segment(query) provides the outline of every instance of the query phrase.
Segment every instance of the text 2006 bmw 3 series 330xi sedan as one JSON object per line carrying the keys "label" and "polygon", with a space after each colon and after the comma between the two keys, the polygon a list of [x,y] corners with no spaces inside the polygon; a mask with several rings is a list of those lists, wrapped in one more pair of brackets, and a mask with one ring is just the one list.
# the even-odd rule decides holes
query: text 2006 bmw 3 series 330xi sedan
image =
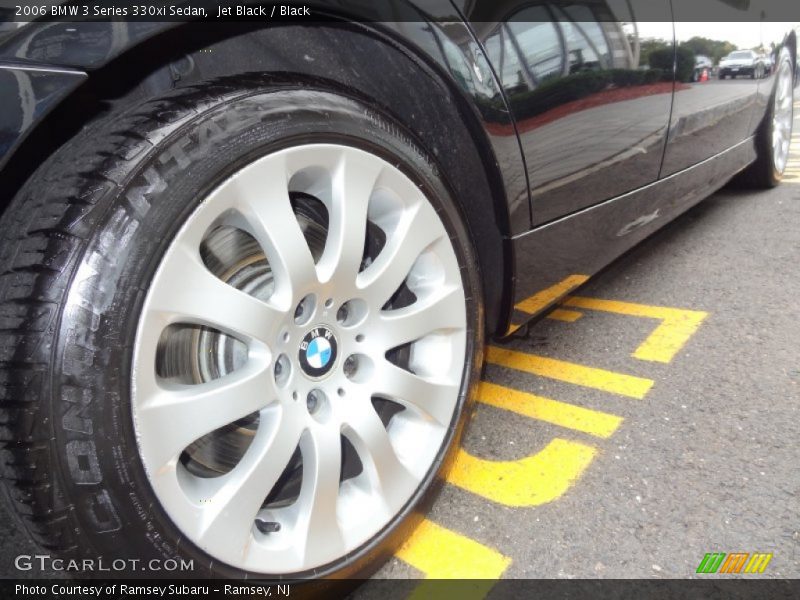
{"label": "text 2006 bmw 3 series 330xi sedan", "polygon": [[[27,6],[3,9],[0,30],[0,470],[8,501],[35,542],[58,556],[193,560],[195,576],[268,579],[357,578],[370,574],[402,543],[432,500],[456,450],[481,369],[485,341],[512,335],[512,307],[524,297],[541,299],[527,317],[533,319],[644,238],[731,180],[762,188],[779,185],[789,152],[797,53],[797,32],[758,3],[720,0],[543,1],[399,0],[371,3],[344,0],[307,4],[312,18],[238,19],[197,12],[180,20],[133,14],[65,17]],[[752,63],[737,78],[731,56],[746,51]]]}

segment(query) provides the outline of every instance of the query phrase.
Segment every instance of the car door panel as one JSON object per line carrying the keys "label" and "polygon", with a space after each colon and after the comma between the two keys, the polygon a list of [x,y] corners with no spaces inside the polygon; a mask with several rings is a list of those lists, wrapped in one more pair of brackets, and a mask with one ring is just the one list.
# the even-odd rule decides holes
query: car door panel
{"label": "car door panel", "polygon": [[685,170],[628,193],[540,227],[513,239],[516,279],[514,290],[515,313],[507,333],[512,333],[530,317],[543,314],[604,267],[662,227],[724,185],[731,175],[753,161],[756,157],[753,145],[745,141]]}
{"label": "car door panel", "polygon": [[[761,40],[757,14],[753,13],[756,3],[738,6],[724,0],[673,0],[676,43],[678,47],[678,60],[674,99],[668,139],[661,176],[665,177],[693,165],[733,146],[752,134],[755,124],[758,85],[763,73],[763,65],[747,65],[745,61],[731,60],[732,66],[726,67],[722,59],[734,51],[760,48]],[[690,58],[698,54],[709,54],[714,66],[706,78],[692,82],[692,72],[681,68],[681,51]],[[692,22],[693,14],[717,14],[726,23]],[[751,13],[756,22],[745,22]]]}
{"label": "car door panel", "polygon": [[672,92],[672,72],[660,69],[649,69],[641,61],[640,19],[644,19],[671,44],[672,32],[671,15],[668,0],[626,3],[586,1],[518,3],[514,2],[480,3],[467,16],[488,57],[510,105],[525,158],[531,196],[532,223],[534,227],[653,182],[658,177],[667,132]]}

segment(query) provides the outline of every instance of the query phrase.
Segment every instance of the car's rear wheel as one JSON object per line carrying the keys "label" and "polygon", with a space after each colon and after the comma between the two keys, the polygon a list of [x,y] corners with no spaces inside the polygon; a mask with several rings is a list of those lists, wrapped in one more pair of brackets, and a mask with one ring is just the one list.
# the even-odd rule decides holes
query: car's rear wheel
{"label": "car's rear wheel", "polygon": [[793,72],[793,63],[788,51],[783,49],[777,62],[774,87],[765,116],[758,129],[755,139],[757,158],[737,179],[742,182],[759,188],[771,188],[777,186],[781,180],[788,161],[793,122],[794,85]]}
{"label": "car's rear wheel", "polygon": [[[337,94],[248,77],[180,92],[104,123],[71,142],[31,178],[3,219],[0,254],[12,263],[0,286],[0,311],[17,319],[0,334],[1,370],[18,395],[3,402],[23,412],[2,431],[16,450],[4,468],[19,509],[39,540],[67,554],[139,559],[185,557],[204,575],[292,577],[362,574],[393,549],[433,491],[459,437],[470,389],[476,383],[482,349],[480,285],[474,250],[444,177],[395,122],[362,103]],[[37,372],[42,385],[22,386]]]}

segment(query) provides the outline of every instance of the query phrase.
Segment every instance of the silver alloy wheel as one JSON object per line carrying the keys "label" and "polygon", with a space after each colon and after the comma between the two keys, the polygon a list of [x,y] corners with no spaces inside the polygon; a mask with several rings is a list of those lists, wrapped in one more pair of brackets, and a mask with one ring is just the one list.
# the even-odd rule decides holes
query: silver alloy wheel
{"label": "silver alloy wheel", "polygon": [[[244,570],[272,574],[297,573],[336,561],[360,547],[387,526],[416,492],[438,457],[457,409],[466,356],[467,324],[465,297],[458,261],[447,231],[432,204],[407,176],[377,155],[343,145],[315,144],[283,149],[245,166],[211,192],[185,222],[163,257],[147,293],[136,336],[132,377],[132,409],[139,450],[149,481],[168,516],[188,539],[217,560]],[[301,215],[298,198],[320,208]]]}
{"label": "silver alloy wheel", "polygon": [[791,139],[793,103],[793,82],[791,61],[783,60],[778,71],[773,110],[772,131],[773,164],[778,173],[783,173],[787,163]]}

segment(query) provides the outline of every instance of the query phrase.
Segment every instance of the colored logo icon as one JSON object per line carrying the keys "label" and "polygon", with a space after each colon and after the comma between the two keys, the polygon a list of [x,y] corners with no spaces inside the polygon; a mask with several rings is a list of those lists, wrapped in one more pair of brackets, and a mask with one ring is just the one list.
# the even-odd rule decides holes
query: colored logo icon
{"label": "colored logo icon", "polygon": [[774,555],[771,553],[732,553],[728,554],[719,552],[721,553],[706,553],[700,564],[697,568],[696,573],[707,574],[712,574],[716,573],[725,574],[743,574],[763,573]]}
{"label": "colored logo icon", "polygon": [[332,330],[324,325],[317,325],[305,334],[300,344],[298,358],[303,372],[311,378],[318,379],[326,375],[332,368],[336,361],[338,344]]}
{"label": "colored logo icon", "polygon": [[320,337],[314,339],[310,342],[306,351],[306,358],[309,365],[315,369],[321,369],[329,364],[332,354],[331,344],[325,339]]}

